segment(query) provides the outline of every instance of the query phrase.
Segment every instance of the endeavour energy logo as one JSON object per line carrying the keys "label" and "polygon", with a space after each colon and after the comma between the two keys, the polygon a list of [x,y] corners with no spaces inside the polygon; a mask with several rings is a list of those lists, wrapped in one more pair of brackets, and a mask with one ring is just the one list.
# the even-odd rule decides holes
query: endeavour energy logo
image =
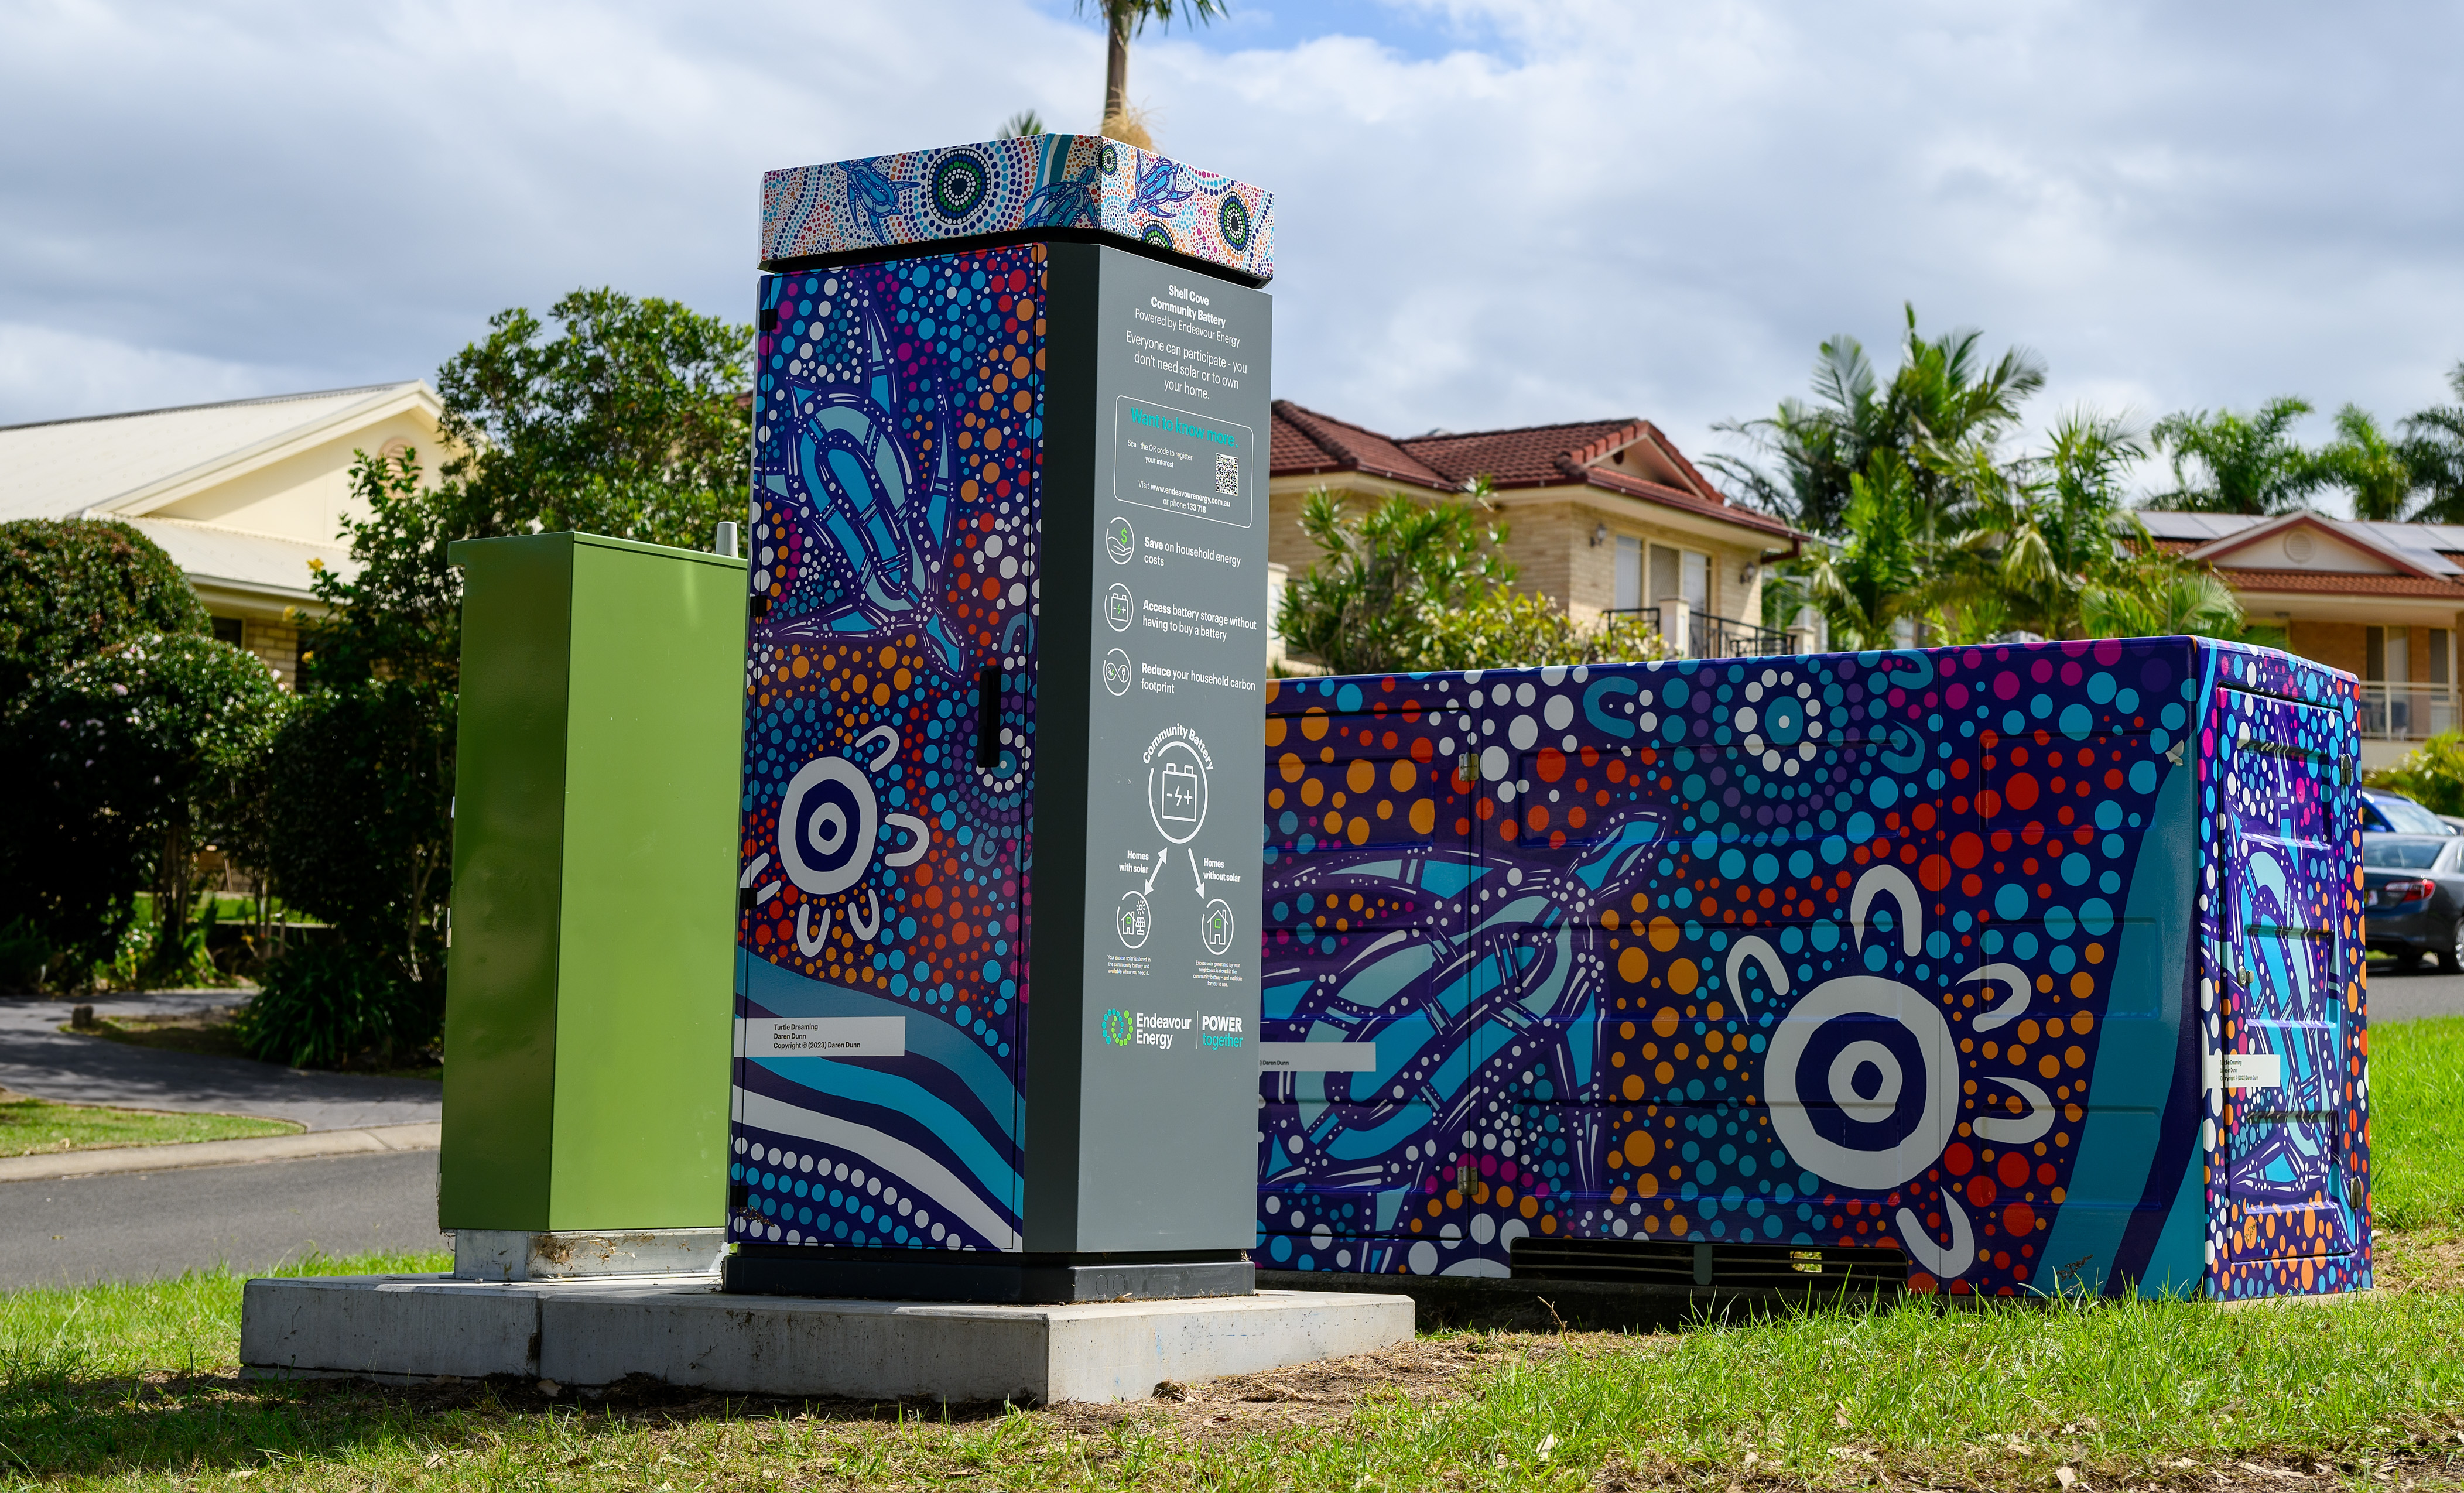
{"label": "endeavour energy logo", "polygon": [[1244,1021],[1241,1016],[1177,1016],[1114,1009],[1104,1012],[1102,1030],[1106,1044],[1121,1046],[1146,1046],[1169,1051],[1186,1038],[1194,1037],[1198,1046],[1207,1049],[1239,1048],[1245,1044]]}

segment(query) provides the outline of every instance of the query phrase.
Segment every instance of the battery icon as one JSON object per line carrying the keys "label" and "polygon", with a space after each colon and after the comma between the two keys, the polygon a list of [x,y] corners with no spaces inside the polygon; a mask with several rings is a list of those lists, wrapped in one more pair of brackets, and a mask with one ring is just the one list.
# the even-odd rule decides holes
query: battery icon
{"label": "battery icon", "polygon": [[1199,778],[1194,768],[1168,761],[1162,765],[1160,777],[1160,818],[1194,824],[1199,822]]}

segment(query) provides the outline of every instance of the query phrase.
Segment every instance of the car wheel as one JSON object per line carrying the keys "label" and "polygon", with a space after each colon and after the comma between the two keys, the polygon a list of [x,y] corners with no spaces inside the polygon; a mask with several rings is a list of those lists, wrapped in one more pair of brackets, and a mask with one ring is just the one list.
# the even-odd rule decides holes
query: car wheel
{"label": "car wheel", "polygon": [[2395,969],[2400,973],[2410,974],[2418,972],[2424,957],[2424,952],[2416,949],[2407,949],[2397,953],[2394,956]]}
{"label": "car wheel", "polygon": [[2440,963],[2443,972],[2450,975],[2464,974],[2464,916],[2460,916],[2454,924],[2449,947],[2440,955]]}

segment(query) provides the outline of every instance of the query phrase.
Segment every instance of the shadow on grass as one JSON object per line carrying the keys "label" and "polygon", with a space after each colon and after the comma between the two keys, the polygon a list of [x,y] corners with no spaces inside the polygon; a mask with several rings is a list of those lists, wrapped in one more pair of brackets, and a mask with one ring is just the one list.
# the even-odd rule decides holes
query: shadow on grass
{"label": "shadow on grass", "polygon": [[280,1462],[379,1462],[467,1455],[475,1446],[522,1456],[571,1459],[611,1437],[683,1430],[704,1423],[794,1420],[898,1426],[926,1422],[955,1428],[987,1425],[1016,1412],[1010,1404],[792,1399],[714,1394],[638,1377],[600,1391],[548,1393],[532,1381],[507,1378],[389,1385],[356,1379],[274,1379],[208,1372],[151,1373],[141,1379],[97,1380],[72,1365],[0,1356],[0,1469],[36,1478],[172,1470],[198,1473]]}

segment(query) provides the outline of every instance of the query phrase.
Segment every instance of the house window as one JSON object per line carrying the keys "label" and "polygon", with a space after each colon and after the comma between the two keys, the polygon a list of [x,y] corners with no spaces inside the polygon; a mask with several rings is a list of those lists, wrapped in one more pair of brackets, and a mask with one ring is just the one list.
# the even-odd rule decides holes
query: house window
{"label": "house window", "polygon": [[1632,610],[1650,604],[1643,597],[1643,544],[1638,538],[1620,536],[1616,540],[1615,564],[1614,609]]}
{"label": "house window", "polygon": [[1655,544],[1650,546],[1647,593],[1644,604],[1658,605],[1670,597],[1682,597],[1695,613],[1707,611],[1710,601],[1710,562],[1707,555]]}
{"label": "house window", "polygon": [[2408,682],[2410,678],[2408,628],[2374,626],[2365,628],[2365,678],[2371,681],[2389,682]]}
{"label": "house window", "polygon": [[235,646],[243,646],[244,625],[242,618],[211,617],[212,635],[216,640]]}
{"label": "house window", "polygon": [[2452,641],[2450,629],[2431,628],[2428,630],[2428,653],[2429,682],[2443,687],[2452,683],[2451,663]]}

